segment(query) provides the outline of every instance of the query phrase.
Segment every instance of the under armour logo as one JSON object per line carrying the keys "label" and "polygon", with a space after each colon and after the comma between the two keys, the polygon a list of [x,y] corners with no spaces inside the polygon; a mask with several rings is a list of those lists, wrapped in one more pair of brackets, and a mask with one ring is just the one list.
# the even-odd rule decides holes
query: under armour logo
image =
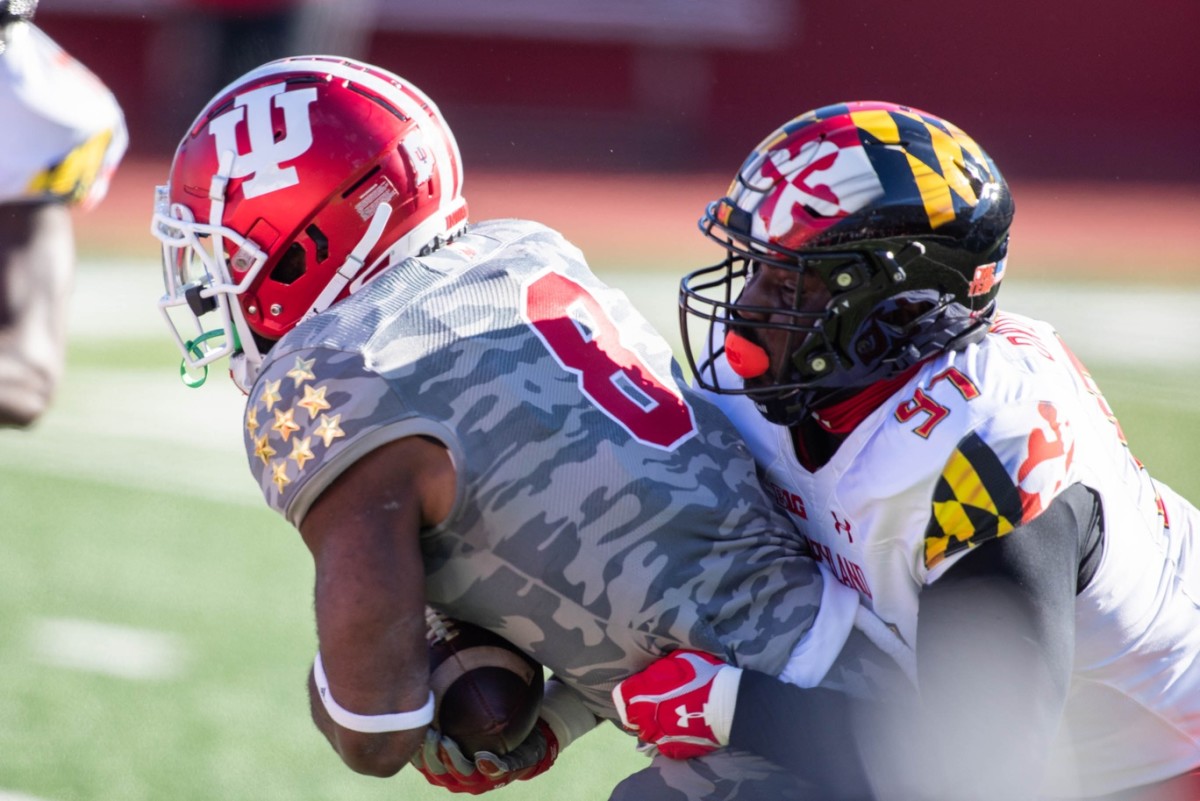
{"label": "under armour logo", "polygon": [[[235,154],[231,178],[253,177],[242,184],[243,196],[248,199],[298,184],[299,180],[295,167],[281,167],[283,163],[303,155],[312,146],[313,136],[308,108],[317,98],[317,88],[309,87],[289,91],[285,83],[260,87],[235,97],[234,108],[211,121],[209,128],[216,141],[218,154],[229,150]],[[276,141],[272,119],[272,105],[283,111],[285,135]],[[250,150],[242,154],[237,147],[237,126],[244,121],[247,126]]]}
{"label": "under armour logo", "polygon": [[831,511],[831,516],[833,517],[835,530],[840,534],[845,534],[849,542],[853,542],[851,523],[848,519],[844,520],[840,519],[837,514]]}
{"label": "under armour logo", "polygon": [[687,729],[691,719],[705,719],[705,714],[703,711],[699,712],[688,712],[686,705],[682,704],[675,708],[674,713],[678,715],[677,727]]}

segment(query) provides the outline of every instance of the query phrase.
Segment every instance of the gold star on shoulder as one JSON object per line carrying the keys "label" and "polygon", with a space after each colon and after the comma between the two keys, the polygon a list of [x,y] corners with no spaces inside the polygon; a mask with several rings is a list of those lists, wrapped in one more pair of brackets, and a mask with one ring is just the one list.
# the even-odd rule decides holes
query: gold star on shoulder
{"label": "gold star on shoulder", "polygon": [[316,458],[311,449],[311,436],[302,438],[298,437],[293,443],[292,451],[288,458],[296,462],[299,471],[303,471],[306,461]]}
{"label": "gold star on shoulder", "polygon": [[331,404],[324,398],[328,388],[324,386],[317,388],[310,386],[305,386],[304,389],[305,394],[303,399],[297,402],[296,405],[309,411],[309,420],[314,419],[320,411],[331,409]]}
{"label": "gold star on shoulder", "polygon": [[272,474],[272,482],[276,485],[279,492],[283,492],[285,486],[292,482],[287,476],[287,464],[286,460],[281,460],[271,464]]}
{"label": "gold star on shoulder", "polygon": [[271,427],[273,431],[277,431],[286,443],[293,432],[299,431],[301,427],[294,420],[294,409],[289,409],[285,411],[281,410],[274,410],[275,420]]}
{"label": "gold star on shoulder", "polygon": [[270,434],[265,434],[260,438],[255,439],[255,456],[261,459],[264,465],[268,465],[270,457],[276,455],[276,451],[270,445],[268,439]]}
{"label": "gold star on shoulder", "polygon": [[315,357],[311,359],[305,360],[297,356],[295,360],[295,364],[292,370],[288,371],[285,375],[294,381],[294,385],[298,387],[306,380],[315,380],[315,375],[311,369],[316,360]]}
{"label": "gold star on shoulder", "polygon": [[322,414],[319,424],[313,431],[313,436],[318,437],[322,439],[326,448],[330,447],[332,441],[336,438],[345,436],[345,432],[339,426],[341,414],[330,416]]}
{"label": "gold star on shoulder", "polygon": [[283,399],[279,391],[282,379],[271,382],[266,382],[260,399],[266,411],[271,411],[275,403]]}
{"label": "gold star on shoulder", "polygon": [[257,419],[257,408],[252,407],[247,410],[246,419],[246,429],[252,438],[259,426]]}

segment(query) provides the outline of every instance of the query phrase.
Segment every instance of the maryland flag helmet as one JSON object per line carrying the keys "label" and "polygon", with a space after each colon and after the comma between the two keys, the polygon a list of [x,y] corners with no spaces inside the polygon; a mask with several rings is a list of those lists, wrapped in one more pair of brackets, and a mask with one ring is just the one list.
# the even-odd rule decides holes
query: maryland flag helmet
{"label": "maryland flag helmet", "polygon": [[[1009,188],[991,158],[965,132],[949,122],[914,108],[883,102],[867,101],[830,105],[798,116],[769,135],[747,158],[724,196],[709,204],[699,224],[702,232],[727,250],[724,262],[689,273],[681,282],[681,326],[687,357],[699,385],[718,393],[751,395],[767,418],[780,423],[794,422],[815,404],[848,396],[862,387],[897,374],[940,350],[959,348],[982,337],[995,311],[995,300],[1003,274],[1013,203]],[[740,303],[745,281],[764,265],[797,272],[796,287],[811,286],[814,276],[828,291],[829,301],[816,310],[797,288],[794,298],[775,307],[751,307]],[[766,354],[738,352],[761,328],[787,332],[787,360],[768,367]],[[721,354],[744,381],[721,376],[717,366]]]}

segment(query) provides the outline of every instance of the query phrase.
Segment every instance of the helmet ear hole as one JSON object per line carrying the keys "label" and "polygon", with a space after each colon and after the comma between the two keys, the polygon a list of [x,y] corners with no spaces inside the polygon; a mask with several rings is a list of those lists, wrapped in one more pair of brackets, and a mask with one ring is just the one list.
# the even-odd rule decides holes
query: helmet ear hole
{"label": "helmet ear hole", "polygon": [[305,230],[315,246],[315,257],[318,264],[323,262],[329,257],[329,242],[323,231],[314,224],[308,226]]}
{"label": "helmet ear hole", "polygon": [[270,279],[285,285],[290,285],[303,276],[306,271],[306,265],[307,255],[303,246],[298,242],[293,242],[283,256],[270,273]]}

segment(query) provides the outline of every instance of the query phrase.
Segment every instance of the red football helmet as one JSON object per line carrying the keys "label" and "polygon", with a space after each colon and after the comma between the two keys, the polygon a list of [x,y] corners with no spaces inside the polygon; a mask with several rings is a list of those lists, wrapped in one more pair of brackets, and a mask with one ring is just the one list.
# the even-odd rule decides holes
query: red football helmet
{"label": "red football helmet", "polygon": [[[246,392],[254,381],[265,349],[299,323],[353,292],[387,266],[436,247],[461,232],[468,220],[460,155],[453,135],[433,102],[409,82],[382,69],[346,58],[308,56],[275,60],[252,71],[215,95],[176,149],[167,185],[158,188],[152,232],[162,242],[165,294],[158,303],[184,355],[183,371],[201,371],[221,356],[232,355],[233,380]],[[203,374],[188,383],[203,383]]]}

